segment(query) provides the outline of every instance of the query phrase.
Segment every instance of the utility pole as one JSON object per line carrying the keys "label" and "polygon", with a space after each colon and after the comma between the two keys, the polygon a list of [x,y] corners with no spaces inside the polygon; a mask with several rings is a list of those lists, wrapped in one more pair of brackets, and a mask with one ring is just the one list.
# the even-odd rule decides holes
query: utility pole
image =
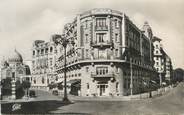
{"label": "utility pole", "polygon": [[133,80],[132,76],[133,78],[132,73],[132,58],[130,56],[130,80],[131,78],[130,83],[131,81],[130,85],[131,93],[131,97],[133,94]]}
{"label": "utility pole", "polygon": [[160,81],[159,79],[160,83],[160,87],[162,87],[162,78],[161,73],[159,73],[159,77]]}

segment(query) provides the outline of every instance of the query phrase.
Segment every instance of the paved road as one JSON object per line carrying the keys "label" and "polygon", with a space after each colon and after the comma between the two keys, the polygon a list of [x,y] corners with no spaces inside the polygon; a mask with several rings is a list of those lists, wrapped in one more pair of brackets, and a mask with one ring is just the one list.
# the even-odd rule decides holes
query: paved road
{"label": "paved road", "polygon": [[135,115],[139,113],[142,114],[142,113],[147,114],[160,114],[160,115],[169,113],[178,115],[179,114],[184,113],[184,83],[182,84],[181,84],[172,91],[167,94],[163,96],[151,99],[140,100],[126,101],[82,101],[75,101],[74,104],[71,104],[66,106],[58,107],[57,110],[51,111],[51,113],[66,113],[70,112],[75,113],[80,113],[80,112],[84,113],[88,113],[92,114],[97,113],[107,115],[107,114],[111,115],[112,113],[115,114],[119,114],[126,113],[130,114]]}
{"label": "paved road", "polygon": [[174,90],[163,96],[151,99],[140,100],[126,101],[75,101],[74,103],[70,104],[66,104],[62,103],[62,99],[61,97],[53,96],[52,94],[48,94],[48,92],[39,91],[37,92],[38,96],[35,100],[37,101],[29,103],[24,103],[22,106],[24,110],[15,112],[18,113],[55,113],[86,114],[95,114],[102,115],[100,114],[107,115],[141,115],[158,115],[168,115],[169,112],[170,114],[175,115],[179,115],[184,114],[184,83],[182,84],[181,84],[176,88]]}

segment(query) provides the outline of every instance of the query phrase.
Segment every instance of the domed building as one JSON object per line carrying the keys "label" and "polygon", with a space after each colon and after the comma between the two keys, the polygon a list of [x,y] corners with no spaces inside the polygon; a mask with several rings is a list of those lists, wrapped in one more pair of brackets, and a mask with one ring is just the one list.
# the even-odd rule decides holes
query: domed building
{"label": "domed building", "polygon": [[15,49],[13,53],[11,53],[8,59],[8,62],[12,64],[18,63],[16,64],[21,64],[23,61],[21,54]]}
{"label": "domed building", "polygon": [[7,59],[3,59],[1,62],[1,78],[4,79],[8,77],[13,78],[16,80],[18,80],[22,81],[27,76],[31,74],[29,67],[29,66],[24,64],[23,61],[22,55],[15,49],[14,52],[13,51]]}
{"label": "domed building", "polygon": [[[0,70],[1,76],[1,80],[3,80],[7,78],[10,78],[11,80],[11,85],[12,86],[8,87],[8,90],[11,90],[11,95],[7,94],[1,94],[3,99],[5,99],[11,97],[11,99],[16,99],[16,81],[20,81],[21,82],[25,80],[29,80],[30,81],[29,77],[30,78],[31,77],[30,74],[31,74],[29,66],[24,64],[23,61],[22,55],[15,49],[10,55],[7,59],[3,59],[1,62],[1,66]],[[10,87],[12,89],[9,89]]]}

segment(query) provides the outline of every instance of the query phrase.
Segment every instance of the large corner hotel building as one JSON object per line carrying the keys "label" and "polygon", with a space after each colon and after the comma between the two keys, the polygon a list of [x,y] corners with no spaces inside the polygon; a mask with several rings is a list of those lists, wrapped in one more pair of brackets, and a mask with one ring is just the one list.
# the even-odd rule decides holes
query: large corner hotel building
{"label": "large corner hotel building", "polygon": [[[152,40],[153,36],[151,28],[146,21],[141,29],[135,26],[130,19],[122,12],[116,11],[109,9],[94,9],[89,11],[88,11],[81,14],[76,17],[73,22],[66,24],[63,32],[67,39],[74,38],[75,42],[75,46],[69,45],[67,47],[67,84],[71,84],[69,85],[68,90],[70,93],[82,96],[118,96],[129,95],[131,91],[131,81],[133,84],[133,94],[141,92],[149,87],[145,84],[149,84],[150,79],[156,76],[156,72],[153,66],[154,62],[152,56],[153,45]],[[64,54],[63,50],[61,46],[55,46],[60,47],[60,51],[58,51],[56,64],[54,65],[54,69],[58,73],[55,82],[62,83],[64,79]],[[36,48],[32,50],[36,52]],[[132,76],[132,82],[131,79],[131,74]]]}

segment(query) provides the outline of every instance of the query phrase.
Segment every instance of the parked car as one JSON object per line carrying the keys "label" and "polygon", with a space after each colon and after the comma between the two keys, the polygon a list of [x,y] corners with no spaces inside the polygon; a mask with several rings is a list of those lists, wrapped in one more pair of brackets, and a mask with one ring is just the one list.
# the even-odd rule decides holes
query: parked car
{"label": "parked car", "polygon": [[57,90],[53,90],[52,93],[54,95],[59,95],[58,91]]}
{"label": "parked car", "polygon": [[34,90],[30,90],[29,96],[32,97],[36,97],[35,91]]}

